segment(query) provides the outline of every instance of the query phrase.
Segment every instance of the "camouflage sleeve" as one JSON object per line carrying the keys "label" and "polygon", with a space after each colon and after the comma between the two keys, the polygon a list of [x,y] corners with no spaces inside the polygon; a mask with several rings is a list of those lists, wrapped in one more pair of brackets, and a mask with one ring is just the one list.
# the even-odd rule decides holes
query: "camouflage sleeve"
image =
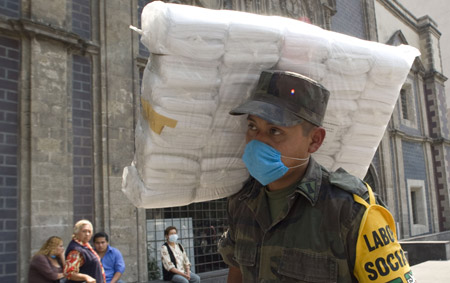
{"label": "camouflage sleeve", "polygon": [[218,243],[218,250],[222,257],[224,261],[227,265],[237,267],[239,268],[239,264],[234,260],[235,245],[235,241],[234,234],[235,233],[234,226],[234,222],[232,216],[231,218],[230,210],[230,206],[229,204],[230,200],[228,200],[228,209],[227,207],[228,215],[228,220],[229,226],[227,231],[223,233]]}

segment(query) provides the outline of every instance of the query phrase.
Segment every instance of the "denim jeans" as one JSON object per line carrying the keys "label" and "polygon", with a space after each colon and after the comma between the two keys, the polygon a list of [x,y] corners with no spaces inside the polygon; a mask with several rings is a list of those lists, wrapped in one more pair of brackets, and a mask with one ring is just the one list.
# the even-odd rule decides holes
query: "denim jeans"
{"label": "denim jeans", "polygon": [[177,274],[172,277],[171,282],[178,283],[200,283],[200,277],[194,273],[191,272],[190,275],[190,280],[188,280],[184,277],[180,275]]}

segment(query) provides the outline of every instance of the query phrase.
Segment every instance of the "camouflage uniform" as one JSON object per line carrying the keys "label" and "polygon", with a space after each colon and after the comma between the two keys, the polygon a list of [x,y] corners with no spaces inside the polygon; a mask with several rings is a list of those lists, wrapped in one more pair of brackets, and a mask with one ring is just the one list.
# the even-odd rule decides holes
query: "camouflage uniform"
{"label": "camouflage uniform", "polygon": [[342,170],[331,173],[311,159],[303,179],[299,182],[295,192],[287,198],[288,205],[272,224],[270,213],[263,186],[251,177],[242,190],[230,198],[228,203],[229,229],[222,237],[219,243],[219,250],[226,264],[240,268],[244,282],[358,282],[353,275],[356,244],[360,222],[365,208],[353,200],[352,192],[366,198],[367,190],[362,181]]}

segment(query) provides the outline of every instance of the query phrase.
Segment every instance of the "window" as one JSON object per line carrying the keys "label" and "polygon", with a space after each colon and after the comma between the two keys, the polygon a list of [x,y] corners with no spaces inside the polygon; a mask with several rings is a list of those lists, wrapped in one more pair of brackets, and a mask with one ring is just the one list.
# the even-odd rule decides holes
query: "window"
{"label": "window", "polygon": [[20,41],[10,38],[4,37],[0,37],[0,142],[0,227],[1,232],[0,243],[0,281],[5,282],[18,282],[19,274],[19,229],[19,181],[20,171],[19,142],[20,138],[18,129],[20,128],[19,117],[19,91],[21,47]]}
{"label": "window", "polygon": [[72,0],[72,31],[80,36],[84,39],[89,40],[91,39],[91,0]]}
{"label": "window", "polygon": [[227,203],[226,198],[218,200],[191,204],[187,206],[147,210],[147,230],[148,264],[149,280],[162,278],[162,269],[160,255],[160,249],[164,242],[164,231],[167,226],[174,226],[177,228],[181,243],[184,247],[188,255],[191,262],[193,272],[197,273],[201,273],[228,268],[217,251],[217,244],[220,237],[227,228]]}
{"label": "window", "polygon": [[402,115],[403,119],[409,120],[408,111],[408,99],[407,94],[405,89],[401,89],[400,94],[401,101]]}
{"label": "window", "polygon": [[411,236],[417,235],[425,233],[429,231],[428,222],[428,207],[426,197],[425,188],[425,184],[424,180],[415,180],[407,179],[407,187],[409,195],[409,211],[411,227]]}
{"label": "window", "polygon": [[400,91],[400,95],[399,100],[401,123],[409,127],[417,128],[416,115],[415,98],[412,86],[412,82],[410,83],[405,83]]}
{"label": "window", "polygon": [[73,141],[73,191],[74,203],[73,201],[74,211],[73,218],[74,222],[83,219],[94,220],[94,211],[93,164],[93,142],[92,121],[93,117],[92,100],[92,68],[90,58],[77,55],[73,55],[72,76],[72,115]]}
{"label": "window", "polygon": [[20,11],[21,1],[13,0],[3,0],[1,1],[0,2],[0,15],[3,15],[7,17],[15,18],[19,18],[20,16]]}
{"label": "window", "polygon": [[417,196],[417,192],[413,190],[412,192],[411,190],[411,198],[412,214],[413,224],[419,224],[418,217],[418,209]]}

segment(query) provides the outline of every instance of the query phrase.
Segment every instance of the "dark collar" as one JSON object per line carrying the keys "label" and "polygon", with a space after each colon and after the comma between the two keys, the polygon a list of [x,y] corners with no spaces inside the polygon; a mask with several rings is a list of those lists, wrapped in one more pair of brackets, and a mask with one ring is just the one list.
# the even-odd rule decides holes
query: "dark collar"
{"label": "dark collar", "polygon": [[[314,206],[318,199],[320,191],[322,180],[322,174],[329,174],[328,171],[319,164],[311,157],[309,162],[308,167],[303,177],[298,183],[295,192],[302,195]],[[239,200],[247,199],[247,201],[251,207],[258,203],[257,199],[259,199],[264,193],[264,186],[254,179],[253,178],[253,182],[249,184],[249,190],[246,190],[240,195]]]}
{"label": "dark collar", "polygon": [[315,205],[318,199],[320,191],[322,180],[322,176],[325,171],[328,175],[328,171],[319,164],[311,157],[309,162],[308,167],[303,178],[299,182],[297,186],[296,192],[302,194],[311,204],[313,206]]}

